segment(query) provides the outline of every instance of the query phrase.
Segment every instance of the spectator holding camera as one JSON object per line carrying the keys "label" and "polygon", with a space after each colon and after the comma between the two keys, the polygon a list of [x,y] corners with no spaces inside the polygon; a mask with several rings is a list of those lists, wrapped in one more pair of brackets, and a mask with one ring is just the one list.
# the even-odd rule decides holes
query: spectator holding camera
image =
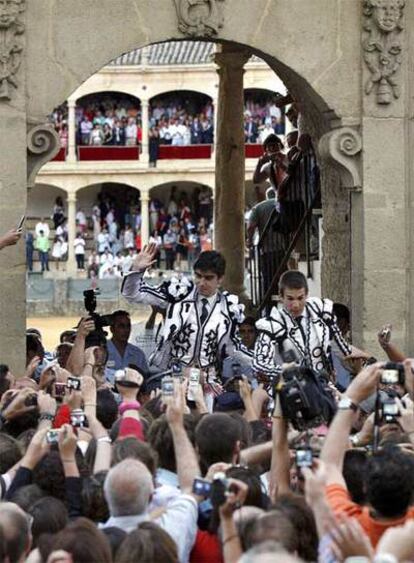
{"label": "spectator holding camera", "polygon": [[149,370],[144,352],[138,347],[129,342],[131,331],[131,320],[128,311],[118,310],[111,314],[111,321],[110,330],[112,334],[112,338],[107,343],[108,356],[105,369],[105,379],[111,383],[114,383],[114,375],[115,371],[124,369],[131,365],[135,365],[142,374],[147,375]]}
{"label": "spectator holding camera", "polygon": [[[383,364],[377,363],[363,369],[350,385],[338,405],[338,412],[330,427],[320,458],[327,466],[326,496],[328,504],[335,514],[344,514],[356,518],[369,538],[375,548],[383,534],[387,529],[401,524],[414,517],[414,512],[411,506],[414,487],[414,462],[411,456],[394,446],[389,446],[374,452],[368,462],[365,480],[368,506],[362,507],[351,501],[346,486],[342,473],[345,452],[348,446],[352,423],[359,404],[377,390],[383,371]],[[401,424],[408,434],[414,433],[414,413],[411,402],[409,409],[403,408],[401,414]],[[411,365],[407,363],[405,367],[407,375],[411,376]]]}

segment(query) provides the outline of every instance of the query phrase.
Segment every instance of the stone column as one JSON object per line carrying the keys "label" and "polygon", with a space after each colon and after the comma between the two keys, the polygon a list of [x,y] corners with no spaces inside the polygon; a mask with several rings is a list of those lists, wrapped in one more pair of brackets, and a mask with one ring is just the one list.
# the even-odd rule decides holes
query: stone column
{"label": "stone column", "polygon": [[76,122],[75,118],[76,100],[69,98],[68,101],[68,147],[66,159],[69,162],[73,162],[77,160],[76,155]]}
{"label": "stone column", "polygon": [[76,237],[76,204],[77,198],[76,193],[69,193],[67,197],[68,219],[68,253],[67,270],[68,274],[76,275],[77,268],[74,250],[74,241]]}
{"label": "stone column", "polygon": [[218,66],[219,84],[216,143],[215,207],[214,212],[215,248],[223,254],[227,262],[224,288],[246,299],[244,284],[245,239],[244,224],[245,192],[245,150],[243,120],[244,106],[243,80],[244,66],[250,55],[248,51],[235,46],[223,45],[215,56],[215,61]]}
{"label": "stone column", "polygon": [[140,160],[144,163],[149,163],[149,100],[141,100],[142,129],[142,150],[140,156]]}
{"label": "stone column", "polygon": [[145,191],[141,191],[140,199],[141,203],[141,242],[142,248],[149,243],[149,239],[150,232],[149,221],[149,193]]}

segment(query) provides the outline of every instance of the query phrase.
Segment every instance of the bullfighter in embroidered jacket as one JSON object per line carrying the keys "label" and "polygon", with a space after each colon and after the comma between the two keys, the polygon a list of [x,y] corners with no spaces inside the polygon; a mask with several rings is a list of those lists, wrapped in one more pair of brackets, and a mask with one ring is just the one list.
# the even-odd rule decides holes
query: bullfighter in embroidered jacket
{"label": "bullfighter in embroidered jacket", "polygon": [[253,365],[256,372],[268,375],[279,376],[282,370],[283,354],[291,349],[301,363],[319,372],[326,371],[332,371],[330,352],[331,342],[335,340],[340,353],[345,357],[351,355],[353,350],[343,337],[339,328],[332,310],[333,304],[331,300],[308,297],[308,288],[305,276],[300,271],[287,271],[281,278],[279,286],[279,292],[283,302],[280,307],[272,309],[269,317],[261,319],[256,323],[259,334],[255,345]]}
{"label": "bullfighter in embroidered jacket", "polygon": [[145,270],[153,264],[156,252],[156,246],[150,243],[135,259],[132,271],[125,276],[122,286],[122,294],[130,303],[147,303],[167,310],[161,336],[149,364],[163,370],[169,367],[172,361],[179,361],[185,366],[195,366],[207,370],[210,375],[221,368],[222,361],[228,356],[242,355],[243,362],[252,360],[252,354],[242,344],[238,336],[238,326],[244,319],[244,306],[239,303],[237,297],[219,289],[225,270],[225,260],[217,251],[204,251],[194,265],[194,280],[173,278],[156,287],[144,282],[143,275]]}

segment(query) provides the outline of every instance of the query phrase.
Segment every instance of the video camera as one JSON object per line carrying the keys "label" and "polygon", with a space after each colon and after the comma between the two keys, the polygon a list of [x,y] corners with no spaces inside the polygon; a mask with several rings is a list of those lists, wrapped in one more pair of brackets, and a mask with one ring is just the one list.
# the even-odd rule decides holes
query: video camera
{"label": "video camera", "polygon": [[104,327],[110,326],[112,323],[112,315],[101,315],[95,312],[97,304],[96,298],[100,293],[99,289],[91,289],[83,291],[84,301],[84,305],[89,317],[95,322],[95,330],[87,336],[87,346],[100,345],[102,340],[106,340],[107,333],[104,331]]}
{"label": "video camera", "polygon": [[327,384],[328,380],[324,374],[314,371],[311,367],[301,366],[296,363],[290,365],[283,370],[283,381],[277,385],[276,390],[279,394],[281,407],[283,414],[292,424],[297,430],[302,431],[319,426],[322,424],[329,424],[333,418],[337,409],[335,399]]}
{"label": "video camera", "polygon": [[221,507],[226,501],[226,494],[229,490],[229,482],[224,473],[220,472],[214,475],[213,481],[209,481],[205,479],[197,478],[194,481],[192,490],[195,495],[209,498],[213,507]]}

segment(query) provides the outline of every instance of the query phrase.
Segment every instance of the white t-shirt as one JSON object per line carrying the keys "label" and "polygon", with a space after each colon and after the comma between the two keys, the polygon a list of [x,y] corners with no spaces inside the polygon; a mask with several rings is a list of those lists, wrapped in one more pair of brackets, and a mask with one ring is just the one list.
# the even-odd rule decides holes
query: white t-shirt
{"label": "white t-shirt", "polygon": [[74,241],[75,254],[85,254],[85,240],[81,237],[76,237]]}

